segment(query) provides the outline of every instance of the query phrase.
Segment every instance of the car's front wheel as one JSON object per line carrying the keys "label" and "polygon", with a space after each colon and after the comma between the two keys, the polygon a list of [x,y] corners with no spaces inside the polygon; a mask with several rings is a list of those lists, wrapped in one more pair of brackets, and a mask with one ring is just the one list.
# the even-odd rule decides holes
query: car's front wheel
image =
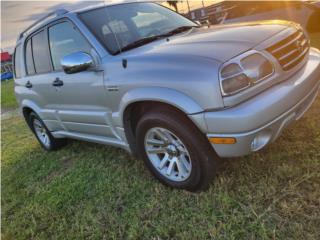
{"label": "car's front wheel", "polygon": [[206,138],[188,118],[179,112],[171,109],[159,108],[145,114],[140,120],[136,129],[138,149],[141,156],[150,170],[162,183],[175,188],[185,189],[191,191],[205,190],[208,186],[214,175],[217,165],[218,158]]}

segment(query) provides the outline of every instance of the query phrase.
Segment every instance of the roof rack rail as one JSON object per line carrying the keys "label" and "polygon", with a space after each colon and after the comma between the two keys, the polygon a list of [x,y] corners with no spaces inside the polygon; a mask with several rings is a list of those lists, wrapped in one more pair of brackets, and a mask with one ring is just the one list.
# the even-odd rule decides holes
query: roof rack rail
{"label": "roof rack rail", "polygon": [[68,13],[68,10],[64,9],[58,9],[41,18],[31,25],[21,33],[19,35],[18,40],[20,40],[24,35],[26,33],[33,28],[46,19],[53,16],[60,16],[65,14]]}

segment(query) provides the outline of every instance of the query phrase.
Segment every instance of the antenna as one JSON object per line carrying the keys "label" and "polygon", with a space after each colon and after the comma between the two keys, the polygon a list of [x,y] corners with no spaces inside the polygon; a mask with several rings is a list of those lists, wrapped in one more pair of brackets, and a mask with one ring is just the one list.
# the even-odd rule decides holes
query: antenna
{"label": "antenna", "polygon": [[[121,47],[119,42],[118,37],[116,33],[115,34],[113,30],[109,25],[108,23],[108,27],[114,36],[115,39],[120,52],[121,52]],[[106,5],[105,1],[103,1],[104,7],[108,20],[111,20],[107,5]],[[112,3],[112,0],[111,1]]]}

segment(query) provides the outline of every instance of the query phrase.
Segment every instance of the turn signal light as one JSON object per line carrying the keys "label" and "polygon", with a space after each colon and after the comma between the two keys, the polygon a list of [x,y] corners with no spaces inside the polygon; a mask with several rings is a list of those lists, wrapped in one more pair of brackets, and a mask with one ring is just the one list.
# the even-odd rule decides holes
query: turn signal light
{"label": "turn signal light", "polygon": [[236,138],[219,137],[218,137],[212,137],[214,138],[209,138],[209,141],[214,144],[235,144],[236,142]]}

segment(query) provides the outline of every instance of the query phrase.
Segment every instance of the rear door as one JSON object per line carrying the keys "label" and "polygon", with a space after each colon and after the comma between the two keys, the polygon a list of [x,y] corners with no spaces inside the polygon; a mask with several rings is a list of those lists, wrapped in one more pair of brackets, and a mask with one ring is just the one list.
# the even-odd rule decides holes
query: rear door
{"label": "rear door", "polygon": [[56,95],[55,90],[51,87],[52,79],[51,73],[52,69],[49,56],[48,41],[46,31],[46,29],[44,28],[31,35],[25,42],[23,49],[24,55],[26,75],[23,79],[23,92],[24,94],[23,99],[27,100],[31,105],[35,104],[34,108],[38,108],[37,110],[40,112],[41,116],[46,123],[49,129],[53,131],[61,130],[61,124],[57,121],[55,113],[52,104],[52,99],[54,99]]}
{"label": "rear door", "polygon": [[61,82],[61,86],[51,86],[52,89],[55,89],[56,97],[52,99],[53,105],[52,106],[56,111],[64,129],[70,132],[95,135],[106,136],[113,137],[110,124],[110,110],[106,101],[106,93],[104,89],[103,79],[104,71],[87,71],[71,74],[65,74],[60,63],[63,57],[72,53],[79,52],[84,52],[90,55],[95,54],[95,49],[91,46],[87,40],[80,32],[73,23],[68,20],[63,20],[48,26],[48,35],[50,54],[53,70],[51,77],[51,84],[57,80]]}

